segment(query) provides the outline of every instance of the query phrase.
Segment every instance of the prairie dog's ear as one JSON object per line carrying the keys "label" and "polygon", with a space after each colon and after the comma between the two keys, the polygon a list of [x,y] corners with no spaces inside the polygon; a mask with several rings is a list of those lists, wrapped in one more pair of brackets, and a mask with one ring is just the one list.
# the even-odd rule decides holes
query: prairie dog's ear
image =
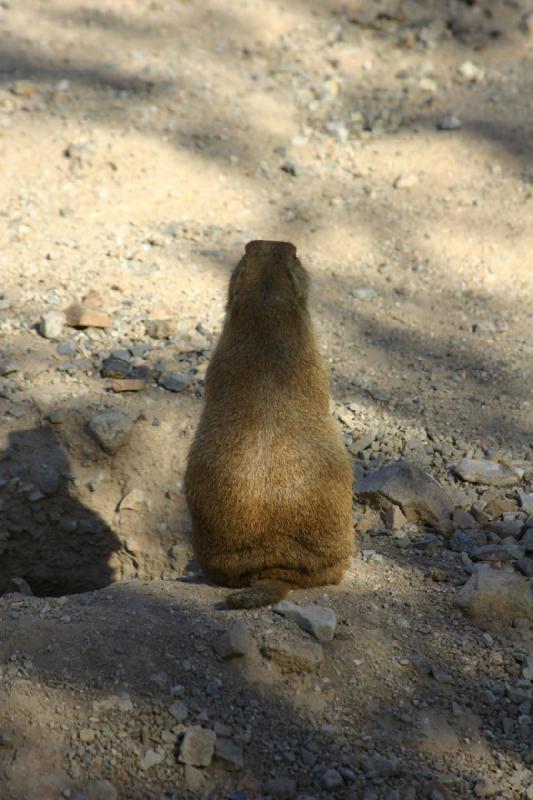
{"label": "prairie dog's ear", "polygon": [[239,279],[246,267],[246,255],[241,258],[231,275],[229,285],[228,291],[227,308],[230,308],[234,300],[238,293],[238,289]]}
{"label": "prairie dog's ear", "polygon": [[304,302],[307,300],[309,288],[309,277],[307,272],[303,267],[299,259],[295,255],[288,261],[288,271],[297,299]]}

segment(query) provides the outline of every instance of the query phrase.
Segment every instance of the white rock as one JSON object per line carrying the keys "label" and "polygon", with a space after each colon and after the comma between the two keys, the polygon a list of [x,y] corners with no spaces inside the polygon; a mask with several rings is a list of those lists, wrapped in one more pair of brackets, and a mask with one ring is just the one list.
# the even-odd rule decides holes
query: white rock
{"label": "white rock", "polygon": [[464,480],[471,483],[498,486],[508,486],[516,484],[520,479],[518,475],[515,471],[505,464],[494,461],[464,458],[455,464],[454,471]]}
{"label": "white rock", "polygon": [[508,629],[516,618],[524,618],[533,621],[533,592],[528,581],[523,577],[517,574],[495,569],[489,566],[482,566],[473,574],[457,594],[456,605],[463,609],[482,627],[490,629]]}
{"label": "white rock", "polygon": [[42,315],[39,328],[41,334],[44,338],[55,340],[60,338],[65,324],[66,324],[66,315],[61,310],[52,310]]}
{"label": "white rock", "polygon": [[179,760],[183,763],[199,767],[204,767],[209,766],[213,757],[216,737],[215,732],[196,726],[186,729],[180,748]]}
{"label": "white rock", "polygon": [[100,445],[105,452],[112,454],[124,444],[133,426],[133,422],[127,415],[120,411],[108,411],[94,416],[89,423],[89,428],[92,432]]}
{"label": "white rock", "polygon": [[318,641],[323,642],[331,641],[334,636],[337,623],[337,618],[333,609],[316,605],[304,606],[299,606],[289,601],[284,600],[273,606],[273,611],[296,623],[299,627],[313,635]]}
{"label": "white rock", "polygon": [[215,643],[215,651],[224,659],[229,659],[246,655],[250,648],[252,643],[252,639],[247,625],[241,620],[236,620],[231,623],[228,630],[222,633]]}
{"label": "white rock", "polygon": [[533,514],[533,493],[527,493],[519,492],[518,494],[521,510],[529,514]]}
{"label": "white rock", "polygon": [[160,764],[164,759],[164,754],[154,750],[148,749],[146,753],[139,763],[140,768],[144,771],[149,769]]}

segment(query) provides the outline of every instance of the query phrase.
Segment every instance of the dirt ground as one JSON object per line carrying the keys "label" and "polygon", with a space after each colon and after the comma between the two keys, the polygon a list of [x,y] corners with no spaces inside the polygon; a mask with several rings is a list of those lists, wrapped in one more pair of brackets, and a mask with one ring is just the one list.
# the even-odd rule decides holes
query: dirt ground
{"label": "dirt ground", "polygon": [[[476,514],[476,527],[515,519],[525,538],[529,519],[519,493],[533,493],[533,4],[525,0],[417,1],[229,0],[0,0],[0,541],[0,800],[168,800],[172,798],[404,800],[481,797],[533,799],[533,637],[530,623],[516,618],[483,631],[454,604],[457,592],[477,567],[444,536],[409,522],[393,533],[357,496],[357,479],[400,457],[420,465],[443,485],[457,511]],[[321,644],[269,608],[242,613],[219,610],[225,590],[205,583],[192,557],[182,483],[184,460],[201,408],[205,369],[223,318],[227,280],[247,241],[257,238],[292,240],[314,280],[313,315],[320,344],[331,368],[335,410],[354,461],[354,528],[359,550],[343,585],[290,595],[293,602],[333,607],[338,618],[335,639]],[[503,488],[463,482],[450,466],[464,456],[498,460],[517,469],[516,483]],[[89,294],[110,327],[60,325],[57,334],[46,334],[46,320]],[[132,426],[122,447],[106,453],[91,432],[91,419],[110,410],[124,412]],[[183,734],[197,726],[216,733],[216,754],[207,766],[183,763]],[[224,660],[213,644],[236,619],[244,620],[253,639],[244,656]],[[484,539],[512,555],[492,566],[515,573],[519,552],[493,529]],[[113,378],[141,378],[141,391],[113,391]],[[24,578],[33,594],[14,592],[13,578]],[[308,664],[311,643],[320,649],[321,665]]]}

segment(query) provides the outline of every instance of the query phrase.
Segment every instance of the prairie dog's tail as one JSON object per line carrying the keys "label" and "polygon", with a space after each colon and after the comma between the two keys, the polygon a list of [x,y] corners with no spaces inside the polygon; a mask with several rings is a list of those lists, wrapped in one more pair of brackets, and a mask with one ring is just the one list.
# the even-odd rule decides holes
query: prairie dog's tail
{"label": "prairie dog's tail", "polygon": [[271,579],[255,581],[252,586],[230,594],[226,598],[226,606],[233,609],[238,608],[245,609],[256,608],[276,603],[285,598],[289,591],[294,588],[292,584],[284,581]]}

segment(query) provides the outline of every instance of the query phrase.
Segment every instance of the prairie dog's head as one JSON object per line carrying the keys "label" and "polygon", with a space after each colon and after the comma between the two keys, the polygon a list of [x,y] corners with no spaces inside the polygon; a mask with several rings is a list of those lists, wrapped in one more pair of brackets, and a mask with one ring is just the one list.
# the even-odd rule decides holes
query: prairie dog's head
{"label": "prairie dog's head", "polygon": [[227,309],[231,311],[247,308],[259,314],[271,310],[284,308],[289,309],[306,308],[309,282],[308,275],[296,255],[296,248],[292,243],[275,241],[256,240],[248,243],[245,248],[245,254],[235,268],[230,278]]}

